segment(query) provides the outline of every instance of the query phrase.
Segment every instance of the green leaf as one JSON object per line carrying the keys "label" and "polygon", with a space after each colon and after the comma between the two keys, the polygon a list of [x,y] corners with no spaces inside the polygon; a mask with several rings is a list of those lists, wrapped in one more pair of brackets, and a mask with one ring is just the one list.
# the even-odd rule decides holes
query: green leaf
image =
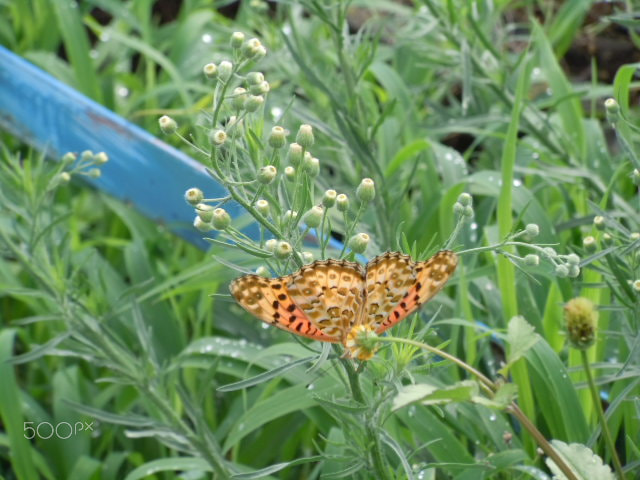
{"label": "green leaf", "polygon": [[266,476],[292,466],[308,463],[317,462],[324,460],[324,456],[314,456],[310,457],[301,458],[288,462],[278,463],[262,469],[252,472],[235,474],[230,477],[236,479],[250,480],[254,479],[263,478]]}
{"label": "green leaf", "polygon": [[500,370],[501,374],[506,376],[509,367],[521,357],[540,340],[539,334],[535,333],[535,328],[531,325],[521,316],[515,316],[509,321],[507,332],[507,341],[510,347],[507,359],[507,365]]}
{"label": "green leaf", "polygon": [[179,457],[175,458],[165,458],[148,462],[130,472],[125,478],[125,480],[138,480],[146,478],[158,472],[173,471],[194,471],[211,472],[212,470],[206,461],[200,458],[192,458]]}
{"label": "green leaf", "polygon": [[400,390],[394,399],[393,406],[393,410],[397,410],[407,405],[418,402],[427,405],[434,405],[445,404],[453,402],[469,401],[478,395],[479,389],[477,382],[469,380],[465,380],[443,388],[424,383],[404,386]]}
{"label": "green leaf", "polygon": [[17,384],[13,365],[7,362],[12,356],[13,345],[15,333],[14,329],[6,329],[0,333],[0,417],[8,436],[12,470],[19,480],[27,480],[39,478],[34,465],[30,444],[25,435],[20,395],[20,391]]}
{"label": "green leaf", "polygon": [[[609,466],[604,464],[601,458],[584,445],[577,443],[568,444],[558,440],[552,440],[552,445],[569,466],[578,478],[582,480],[616,480]],[[558,480],[567,480],[567,478],[553,461],[547,457],[546,462]]]}

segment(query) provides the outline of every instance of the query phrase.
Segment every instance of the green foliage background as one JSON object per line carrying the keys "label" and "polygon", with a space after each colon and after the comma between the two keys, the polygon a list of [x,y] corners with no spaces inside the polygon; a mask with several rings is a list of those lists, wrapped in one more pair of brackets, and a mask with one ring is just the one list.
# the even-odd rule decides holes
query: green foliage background
{"label": "green foliage background", "polygon": [[[518,404],[547,439],[584,444],[611,465],[578,351],[567,348],[561,305],[579,295],[600,306],[599,340],[587,353],[605,400],[606,418],[629,479],[640,469],[639,347],[640,292],[632,286],[640,277],[638,191],[632,172],[638,168],[637,64],[611,65],[592,58],[588,77],[572,77],[567,53],[587,35],[597,39],[617,31],[637,53],[639,24],[630,2],[615,2],[593,21],[595,2],[420,1],[409,5],[393,2],[240,2],[230,19],[227,2],[189,0],[167,12],[170,2],[96,0],[76,2],[0,1],[0,42],[87,95],[158,134],[157,117],[168,113],[199,140],[208,133],[197,125],[200,112],[212,104],[212,87],[202,79],[202,65],[230,58],[229,36],[238,30],[257,35],[270,53],[256,65],[272,84],[264,114],[251,128],[260,139],[277,123],[295,132],[301,122],[313,125],[318,143],[313,148],[323,167],[315,191],[353,192],[362,177],[374,178],[378,194],[359,224],[372,237],[367,256],[394,249],[417,255],[444,242],[456,225],[452,207],[462,191],[474,195],[475,218],[459,233],[457,250],[493,245],[531,222],[541,227],[536,243],[553,245],[558,252],[580,254],[582,273],[578,279],[559,278],[547,261],[532,270],[508,259],[529,252],[511,247],[465,256],[451,285],[416,317],[393,329],[393,333],[438,345],[494,379],[511,352],[506,329],[510,318],[521,314],[541,338],[509,371],[509,379],[518,386]],[[52,183],[62,167],[29,151],[16,139],[3,134],[0,188],[0,469],[4,479],[61,478],[209,478],[255,478],[373,478],[380,475],[370,452],[380,449],[387,478],[546,478],[549,472],[531,436],[506,412],[468,401],[426,406],[418,404],[391,411],[393,398],[408,384],[450,386],[468,376],[452,363],[405,345],[386,347],[359,372],[363,399],[357,402],[341,364],[317,343],[303,344],[286,333],[264,329],[227,298],[218,296],[237,273],[135,213],[131,208],[77,182],[61,187]],[[97,421],[97,431],[63,440],[25,440],[23,422]],[[258,267],[245,252],[214,246],[210,252],[230,263]],[[621,110],[607,114],[602,101],[614,96]],[[582,239],[595,235],[598,249],[587,252]],[[595,214],[607,219],[604,233],[592,226]],[[334,222],[335,233],[345,235],[344,224]],[[609,71],[613,81],[599,81]]]}

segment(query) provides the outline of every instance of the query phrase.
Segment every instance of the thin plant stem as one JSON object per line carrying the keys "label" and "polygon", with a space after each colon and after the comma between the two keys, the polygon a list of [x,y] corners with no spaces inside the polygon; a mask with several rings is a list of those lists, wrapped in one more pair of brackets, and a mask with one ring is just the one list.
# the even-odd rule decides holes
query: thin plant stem
{"label": "thin plant stem", "polygon": [[593,399],[593,403],[595,404],[597,413],[608,449],[609,449],[616,473],[621,480],[625,480],[625,476],[622,465],[616,451],[615,445],[607,423],[599,396],[598,390],[593,378],[586,349],[580,349],[584,370],[587,376],[587,380]]}

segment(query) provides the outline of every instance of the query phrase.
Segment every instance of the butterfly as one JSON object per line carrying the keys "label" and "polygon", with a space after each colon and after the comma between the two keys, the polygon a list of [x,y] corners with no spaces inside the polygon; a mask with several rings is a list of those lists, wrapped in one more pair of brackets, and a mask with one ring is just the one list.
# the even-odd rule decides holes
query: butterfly
{"label": "butterfly", "polygon": [[316,261],[289,275],[270,279],[251,274],[237,278],[230,285],[231,294],[244,309],[262,321],[300,336],[326,342],[343,343],[348,356],[362,360],[369,360],[375,352],[358,345],[357,336],[360,332],[373,332],[380,334],[407,317],[441,290],[456,268],[458,261],[457,255],[453,251],[442,250],[424,262],[414,262],[409,256],[396,252],[388,252],[373,259],[364,267],[354,262],[333,259]]}

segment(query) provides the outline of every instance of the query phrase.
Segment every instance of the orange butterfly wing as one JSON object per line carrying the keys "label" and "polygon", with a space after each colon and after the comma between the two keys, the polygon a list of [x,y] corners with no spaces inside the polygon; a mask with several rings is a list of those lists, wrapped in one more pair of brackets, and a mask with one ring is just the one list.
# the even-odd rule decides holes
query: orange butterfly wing
{"label": "orange butterfly wing", "polygon": [[[367,267],[367,289],[371,285],[375,285],[372,296],[367,298],[368,321],[376,328],[376,333],[380,334],[402,320],[415,311],[442,289],[455,270],[458,262],[458,256],[453,251],[440,251],[425,262],[413,262],[409,257],[396,252],[386,254],[376,258],[370,262],[371,268]],[[384,312],[383,317],[371,316],[372,310],[380,310]]]}
{"label": "orange butterfly wing", "polygon": [[308,319],[322,332],[331,337],[336,337],[343,341],[360,316],[364,305],[364,297],[365,271],[358,263],[341,260],[317,261],[303,267],[297,272],[288,277],[287,290],[293,301],[305,314]]}
{"label": "orange butterfly wing", "polygon": [[339,342],[340,338],[327,335],[314,325],[292,299],[287,290],[287,282],[291,280],[291,276],[269,279],[256,275],[250,274],[239,278],[233,281],[230,286],[231,293],[236,300],[246,311],[265,322],[292,333],[317,340],[329,342]]}

